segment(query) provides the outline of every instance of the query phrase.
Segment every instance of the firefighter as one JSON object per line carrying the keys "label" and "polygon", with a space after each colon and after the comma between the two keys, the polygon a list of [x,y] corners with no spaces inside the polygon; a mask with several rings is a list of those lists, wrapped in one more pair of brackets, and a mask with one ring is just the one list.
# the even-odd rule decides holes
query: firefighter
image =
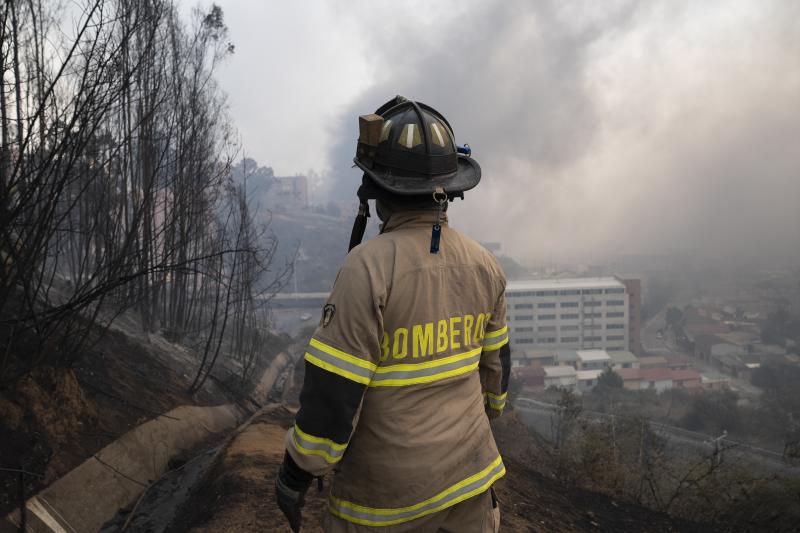
{"label": "firefighter", "polygon": [[[505,277],[495,257],[480,245],[447,225],[447,204],[478,184],[482,173],[468,146],[458,148],[449,122],[432,107],[397,96],[370,115],[360,116],[360,136],[354,161],[364,174],[358,193],[360,206],[348,253],[305,354],[305,376],[294,426],[286,434],[286,455],[275,482],[277,502],[295,532],[299,530],[304,496],[313,479],[334,470],[325,527],[330,532],[382,531],[388,533],[412,531],[492,532],[499,529],[499,508],[491,485],[506,472],[488,421],[501,414],[505,405],[510,361],[506,320]],[[372,198],[382,225],[378,236],[360,245]]]}

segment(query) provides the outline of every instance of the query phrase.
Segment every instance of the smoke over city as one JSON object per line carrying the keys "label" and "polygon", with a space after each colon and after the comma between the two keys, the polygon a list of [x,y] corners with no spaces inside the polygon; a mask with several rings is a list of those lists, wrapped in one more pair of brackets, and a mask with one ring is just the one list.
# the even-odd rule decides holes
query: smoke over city
{"label": "smoke over city", "polygon": [[397,93],[435,106],[450,120],[459,143],[469,142],[483,169],[483,183],[452,209],[453,222],[482,241],[502,241],[508,253],[527,261],[561,256],[588,257],[598,253],[683,252],[728,256],[797,253],[800,248],[800,211],[795,207],[800,196],[800,27],[800,5],[792,2],[660,2],[573,3],[568,7],[559,2],[468,2],[442,12],[380,9],[367,4],[341,15],[342,23],[356,27],[369,72],[359,95],[340,113],[330,132],[336,141],[330,154],[330,191],[343,198],[352,197],[361,175],[350,167],[359,114],[368,113]]}

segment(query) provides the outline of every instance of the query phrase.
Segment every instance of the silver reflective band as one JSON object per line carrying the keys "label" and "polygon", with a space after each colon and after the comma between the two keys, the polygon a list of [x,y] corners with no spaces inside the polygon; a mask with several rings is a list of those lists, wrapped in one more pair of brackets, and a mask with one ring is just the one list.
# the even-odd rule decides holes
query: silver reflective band
{"label": "silver reflective band", "polygon": [[347,447],[347,444],[338,444],[329,439],[313,436],[301,431],[296,424],[293,429],[292,437],[297,450],[306,455],[313,455],[320,456],[329,463],[337,463],[342,457]]}
{"label": "silver reflective band", "polygon": [[378,368],[373,376],[369,387],[411,385],[421,383],[427,383],[467,373],[475,369],[480,361],[481,352],[480,348],[432,362],[423,363],[394,365]]}
{"label": "silver reflective band", "polygon": [[493,350],[498,349],[507,343],[509,339],[508,336],[508,328],[507,326],[492,332],[487,332],[483,340],[483,348],[486,350]]}
{"label": "silver reflective band", "polygon": [[506,403],[507,393],[504,393],[500,395],[496,395],[488,392],[484,393],[489,407],[498,411],[502,411]]}
{"label": "silver reflective band", "polygon": [[385,526],[407,522],[434,513],[486,491],[494,482],[505,474],[505,469],[500,456],[480,472],[452,486],[429,499],[408,507],[394,509],[380,508],[371,508],[341,500],[333,496],[330,496],[329,509],[333,515],[357,524],[366,525]]}
{"label": "silver reflective band", "polygon": [[363,361],[353,356],[340,351],[326,345],[315,339],[312,339],[307,348],[305,355],[305,359],[310,363],[362,384],[368,384],[374,371],[375,365],[367,361]]}

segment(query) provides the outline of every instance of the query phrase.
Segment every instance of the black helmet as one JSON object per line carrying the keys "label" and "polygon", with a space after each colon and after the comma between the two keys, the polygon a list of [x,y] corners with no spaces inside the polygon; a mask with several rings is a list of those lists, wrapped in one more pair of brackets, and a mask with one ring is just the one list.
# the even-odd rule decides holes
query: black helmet
{"label": "black helmet", "polygon": [[471,189],[477,185],[481,178],[481,169],[477,162],[471,158],[469,148],[456,147],[451,126],[439,112],[427,105],[397,96],[376,110],[375,114],[360,117],[361,132],[354,161],[379,188],[398,195],[429,195],[438,190],[443,190],[450,196]]}

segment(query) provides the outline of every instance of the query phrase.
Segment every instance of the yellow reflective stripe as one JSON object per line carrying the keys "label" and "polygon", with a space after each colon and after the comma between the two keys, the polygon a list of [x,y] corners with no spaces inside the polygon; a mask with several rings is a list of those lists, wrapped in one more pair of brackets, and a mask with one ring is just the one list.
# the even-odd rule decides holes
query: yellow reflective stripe
{"label": "yellow reflective stripe", "polygon": [[329,355],[342,360],[371,371],[373,371],[378,367],[375,364],[347,353],[322,342],[314,338],[309,341],[309,345],[314,347]]}
{"label": "yellow reflective stripe", "polygon": [[294,429],[304,440],[325,445],[336,451],[341,451],[347,448],[347,443],[341,444],[335,442],[329,439],[321,437],[317,437],[304,432],[295,424]]}
{"label": "yellow reflective stripe", "polygon": [[508,337],[506,337],[494,344],[486,344],[482,347],[485,351],[489,351],[496,350],[507,344],[509,340]]}
{"label": "yellow reflective stripe", "polygon": [[323,369],[359,383],[366,385],[370,384],[370,378],[358,375],[321,360],[306,351],[304,359],[310,363]]}
{"label": "yellow reflective stripe", "polygon": [[477,362],[460,368],[431,375],[424,376],[417,378],[409,378],[386,380],[376,382],[372,382],[368,385],[371,387],[394,386],[403,386],[408,385],[429,383],[435,381],[464,374],[477,369],[479,363]]}
{"label": "yellow reflective stripe", "polygon": [[488,392],[484,392],[485,404],[492,409],[498,411],[502,412],[506,403],[507,393],[497,395],[487,391]]}
{"label": "yellow reflective stripe", "polygon": [[448,364],[457,361],[469,358],[481,352],[482,348],[480,347],[463,353],[457,354],[440,359],[414,364],[400,364],[384,366],[380,367],[375,370],[375,374],[383,374],[398,371],[411,371],[426,368],[432,368]]}
{"label": "yellow reflective stripe", "polygon": [[448,488],[428,499],[410,506],[399,508],[372,508],[339,499],[331,495],[329,501],[329,509],[331,513],[338,517],[356,524],[372,526],[387,526],[407,522],[442,510],[484,492],[498,479],[507,473],[499,455],[491,464],[481,471]]}
{"label": "yellow reflective stripe", "polygon": [[377,369],[369,386],[373,387],[392,386],[402,386],[427,383],[464,374],[477,369],[482,348],[478,347],[469,351],[437,360],[414,364],[400,364],[381,367]]}
{"label": "yellow reflective stripe", "polygon": [[490,339],[505,334],[508,330],[508,326],[504,326],[504,327],[498,330],[490,332],[487,332],[484,337],[484,339]]}
{"label": "yellow reflective stripe", "polygon": [[304,357],[306,361],[323,369],[364,385],[369,383],[377,365],[369,361],[359,358],[329,345],[316,339],[311,338]]}
{"label": "yellow reflective stripe", "polygon": [[322,457],[329,463],[333,464],[340,461],[348,444],[340,444],[326,438],[317,437],[304,432],[295,424],[293,428],[293,441],[297,450],[306,455],[314,455]]}

